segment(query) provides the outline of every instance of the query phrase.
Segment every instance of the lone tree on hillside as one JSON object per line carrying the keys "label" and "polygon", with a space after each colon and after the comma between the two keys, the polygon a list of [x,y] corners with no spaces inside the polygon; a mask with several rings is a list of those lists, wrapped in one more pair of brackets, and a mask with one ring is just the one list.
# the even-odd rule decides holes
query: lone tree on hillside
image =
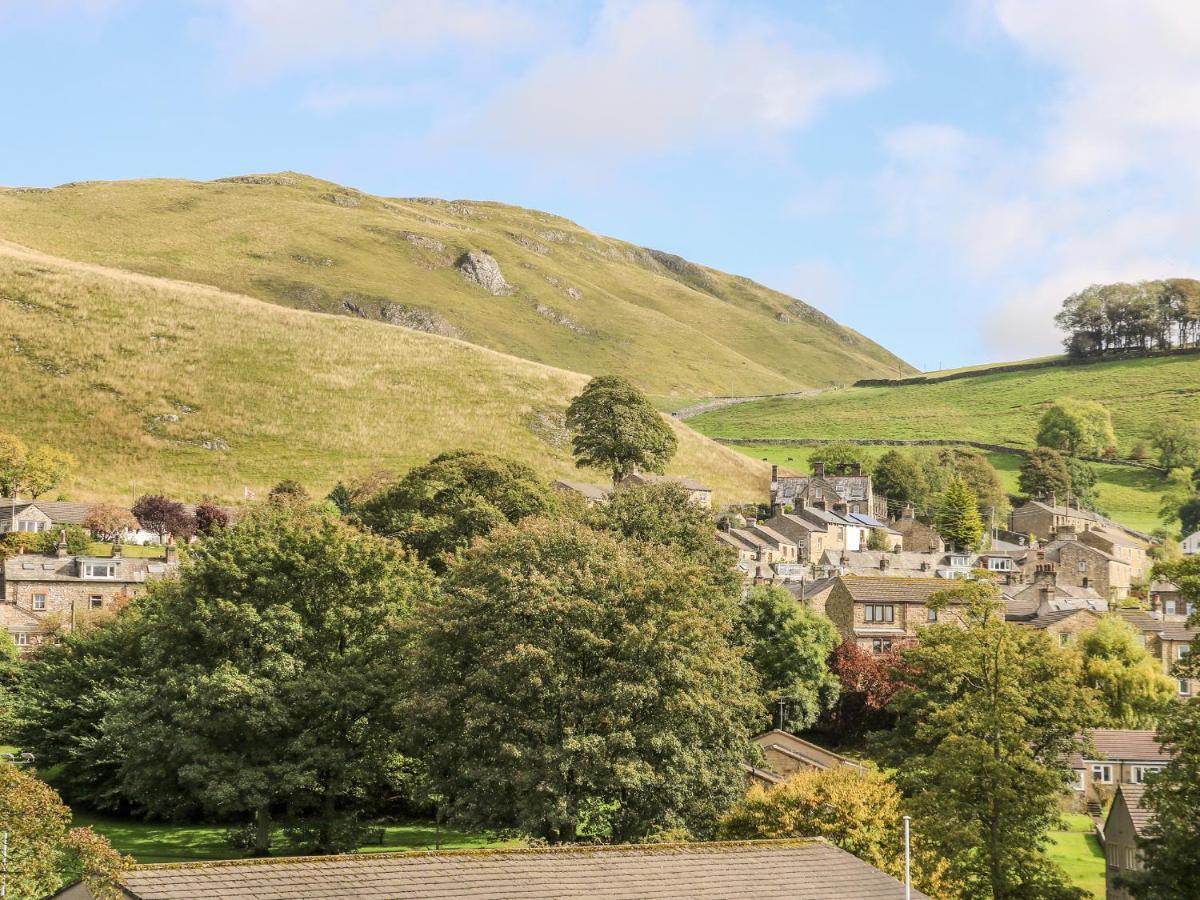
{"label": "lone tree on hillside", "polygon": [[1116,444],[1110,411],[1102,404],[1094,401],[1063,399],[1049,407],[1040,419],[1037,440],[1039,446],[1056,449],[1069,456],[1100,456]]}
{"label": "lone tree on hillside", "polygon": [[573,450],[577,466],[604,469],[610,471],[614,484],[640,469],[661,474],[676,451],[677,440],[671,428],[637,388],[620,376],[599,376],[591,380],[580,395],[574,398],[567,409],[566,423],[574,431]]}
{"label": "lone tree on hillside", "polygon": [[979,511],[977,498],[962,478],[956,475],[941,496],[933,525],[944,540],[962,550],[976,550],[981,544],[984,532],[984,525]]}
{"label": "lone tree on hillside", "polygon": [[1162,420],[1151,442],[1158,453],[1160,465],[1166,469],[1181,468],[1196,468],[1200,462],[1200,427],[1197,423],[1177,417]]}
{"label": "lone tree on hillside", "polygon": [[1023,494],[1032,498],[1039,498],[1054,494],[1059,497],[1065,497],[1071,487],[1071,478],[1063,457],[1059,451],[1048,447],[1040,447],[1028,453],[1021,465],[1018,480],[1019,487]]}

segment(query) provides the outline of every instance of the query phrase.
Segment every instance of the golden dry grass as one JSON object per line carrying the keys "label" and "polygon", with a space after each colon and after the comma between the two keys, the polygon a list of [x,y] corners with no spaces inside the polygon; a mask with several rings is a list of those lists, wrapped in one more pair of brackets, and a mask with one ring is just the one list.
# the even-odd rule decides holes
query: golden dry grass
{"label": "golden dry grass", "polygon": [[[259,494],[282,478],[297,478],[315,492],[326,492],[336,480],[381,467],[404,470],[444,450],[462,447],[497,452],[528,462],[546,476],[599,480],[601,475],[574,469],[560,427],[562,411],[587,377],[449,339],[374,322],[291,309],[211,288],[60,259],[0,242],[0,323],[7,346],[0,360],[5,389],[0,404],[7,430],[72,451],[82,462],[71,496],[122,501],[154,489],[192,500],[205,495],[236,501],[246,485]],[[696,476],[715,487],[718,502],[759,499],[766,491],[767,468],[674,423],[682,442],[671,472]]]}

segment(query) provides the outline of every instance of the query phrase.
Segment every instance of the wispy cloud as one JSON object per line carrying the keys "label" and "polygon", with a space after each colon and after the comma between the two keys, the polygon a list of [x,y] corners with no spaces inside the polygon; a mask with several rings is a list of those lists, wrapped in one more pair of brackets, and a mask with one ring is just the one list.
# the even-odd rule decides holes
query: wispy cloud
{"label": "wispy cloud", "polygon": [[833,100],[862,93],[876,87],[883,78],[882,66],[875,58],[807,41],[808,49],[798,49],[796,40],[786,40],[775,24],[757,20],[736,9],[694,5],[679,0],[611,1],[604,4],[593,27],[581,42],[546,55],[522,77],[499,92],[480,114],[490,132],[512,149],[544,156],[548,154],[593,164],[686,148],[753,143],[760,138],[801,128]]}

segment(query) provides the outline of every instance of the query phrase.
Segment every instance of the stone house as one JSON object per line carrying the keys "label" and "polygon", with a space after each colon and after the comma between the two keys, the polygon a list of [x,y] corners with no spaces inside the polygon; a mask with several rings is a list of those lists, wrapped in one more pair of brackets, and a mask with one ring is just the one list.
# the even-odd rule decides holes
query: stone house
{"label": "stone house", "polygon": [[1170,760],[1170,756],[1161,746],[1153,730],[1097,729],[1088,733],[1093,748],[1076,754],[1071,758],[1071,766],[1075,773],[1074,791],[1078,808],[1085,808],[1097,818],[1105,803],[1114,795],[1118,786],[1143,784],[1148,773],[1160,771]]}
{"label": "stone house", "polygon": [[785,587],[791,592],[798,602],[822,614],[826,614],[826,604],[829,596],[839,580],[839,576],[832,576],[798,583],[786,584]]}
{"label": "stone house", "polygon": [[952,587],[942,578],[905,578],[840,576],[825,601],[825,611],[846,640],[852,640],[862,649],[878,654],[890,651],[897,645],[918,638],[918,628],[940,622],[962,622],[962,606],[956,603],[939,612],[928,607],[928,600],[934,594]]}
{"label": "stone house", "polygon": [[1095,628],[1103,613],[1084,607],[1068,607],[1068,608],[1037,613],[1027,616],[1016,616],[1010,613],[1006,614],[1006,620],[1026,627],[1043,630],[1050,634],[1060,647],[1068,647],[1077,643],[1081,635]]}
{"label": "stone house", "polygon": [[842,575],[934,578],[945,559],[944,554],[861,550],[857,551],[828,551],[817,563],[818,572],[826,576]]}
{"label": "stone house", "polygon": [[1106,867],[1106,900],[1133,900],[1133,895],[1118,881],[1121,877],[1143,869],[1142,853],[1138,846],[1138,840],[1144,837],[1148,826],[1154,821],[1154,813],[1143,805],[1145,786],[1138,784],[1122,784],[1117,787],[1103,830]]}
{"label": "stone house", "polygon": [[1152,562],[1148,555],[1149,544],[1134,537],[1123,530],[1101,526],[1095,526],[1077,532],[1077,539],[1081,542],[1101,550],[1111,556],[1129,565],[1132,580],[1140,580],[1146,578],[1149,574]]}
{"label": "stone house", "polygon": [[41,532],[50,531],[71,525],[82,526],[90,510],[90,504],[72,502],[40,500],[14,500],[10,498],[0,498],[0,534],[12,532]]}
{"label": "stone house", "polygon": [[844,767],[865,771],[865,767],[855,761],[780,729],[774,729],[752,738],[753,742],[762,749],[765,759],[765,769],[755,768],[748,772],[751,781],[760,783],[767,787],[785,781],[798,771],[811,770],[825,771],[833,768]]}
{"label": "stone house", "polygon": [[1189,698],[1200,695],[1200,679],[1181,677],[1174,671],[1177,664],[1188,656],[1193,642],[1199,633],[1200,629],[1188,626],[1186,615],[1165,615],[1160,611],[1123,609],[1117,611],[1139,634],[1142,642],[1148,651],[1161,665],[1164,673],[1176,679],[1180,697]]}
{"label": "stone house", "polygon": [[861,465],[840,466],[836,472],[828,473],[823,463],[814,463],[812,475],[798,476],[779,476],[778,466],[772,466],[770,505],[774,512],[784,512],[789,505],[795,510],[802,505],[819,506],[840,513],[858,513],[878,519],[887,519],[886,500],[874,492],[871,476],[862,472]]}
{"label": "stone house", "polygon": [[909,552],[927,553],[925,552],[942,553],[947,549],[945,543],[938,532],[932,526],[917,519],[912,504],[907,504],[901,512],[900,516],[891,523],[892,529],[901,536],[902,550]]}
{"label": "stone house", "polygon": [[799,561],[812,563],[820,559],[826,552],[830,536],[828,525],[822,521],[816,521],[790,513],[782,513],[765,520],[765,525],[795,543],[799,549]]}
{"label": "stone house", "polygon": [[1128,597],[1132,582],[1132,570],[1129,563],[1078,539],[1072,531],[1065,530],[1052,542],[1041,549],[1047,559],[1058,563],[1058,577],[1060,582],[1093,589],[1110,601],[1117,601]]}
{"label": "stone house", "polygon": [[112,557],[70,556],[61,542],[56,555],[20,554],[4,559],[0,623],[9,631],[20,652],[30,652],[40,644],[72,630],[91,619],[111,613],[144,591],[146,582],[174,574],[178,567],[173,547],[168,547],[166,559],[125,557],[117,545]]}
{"label": "stone house", "polygon": [[1149,597],[1150,609],[1159,611],[1168,616],[1182,615],[1189,616],[1195,612],[1195,604],[1185,601],[1182,596],[1178,585],[1171,582],[1156,579],[1151,582],[1149,588]]}

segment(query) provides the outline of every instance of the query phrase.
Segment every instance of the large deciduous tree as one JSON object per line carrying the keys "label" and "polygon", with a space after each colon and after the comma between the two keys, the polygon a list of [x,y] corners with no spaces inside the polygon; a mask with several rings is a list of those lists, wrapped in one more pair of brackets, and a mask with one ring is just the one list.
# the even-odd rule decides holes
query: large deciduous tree
{"label": "large deciduous tree", "polygon": [[22,478],[24,490],[29,493],[32,498],[36,498],[66,482],[77,465],[76,457],[65,451],[43,445],[35,448],[27,455],[24,462]]}
{"label": "large deciduous tree", "polygon": [[1152,440],[1153,445],[1158,454],[1159,465],[1167,469],[1200,467],[1200,426],[1196,422],[1178,417],[1170,417],[1157,424]]}
{"label": "large deciduous tree", "polygon": [[1049,447],[1071,456],[1099,456],[1116,444],[1110,413],[1106,407],[1095,401],[1084,401],[1065,398],[1050,406],[1040,418],[1037,442],[1039,446]]}
{"label": "large deciduous tree", "polygon": [[597,468],[609,472],[615,484],[636,471],[662,473],[676,451],[677,440],[670,426],[637,388],[621,376],[610,375],[593,378],[579,395],[572,400],[566,412],[566,423],[574,432],[573,449],[577,466]]}
{"label": "large deciduous tree", "polygon": [[934,518],[934,527],[946,542],[964,551],[976,549],[980,546],[985,531],[976,496],[962,478],[955,476],[938,500],[938,505]]}
{"label": "large deciduous tree", "polygon": [[875,489],[889,500],[898,503],[923,503],[927,496],[928,486],[922,469],[911,457],[897,450],[889,450],[881,456],[875,465],[872,474]]}
{"label": "large deciduous tree", "polygon": [[455,451],[439,455],[427,464],[413,469],[403,479],[366,500],[357,511],[358,521],[378,534],[399,540],[440,572],[446,564],[447,557],[499,526],[551,511],[557,502],[552,490],[525,464],[490,454],[468,451]]}
{"label": "large deciduous tree", "polygon": [[176,581],[156,583],[143,602],[142,678],[120,701],[107,729],[122,755],[122,789],[148,811],[168,815],[198,809],[215,816],[253,818],[256,853],[267,853],[273,814],[281,810],[312,824],[312,848],[327,853],[357,844],[356,818],[369,808],[371,788],[397,756],[400,725],[394,707],[405,651],[404,625],[414,604],[429,597],[432,575],[394,543],[350,528],[335,516],[295,504],[268,504],[230,528],[219,530],[198,546]]}
{"label": "large deciduous tree", "polygon": [[182,504],[160,494],[145,494],[136,500],[131,510],[141,527],[156,534],[162,543],[168,535],[175,535],[187,532],[190,527],[186,511]]}
{"label": "large deciduous tree", "polygon": [[534,519],[498,529],[456,561],[446,576],[445,595],[422,608],[407,704],[413,753],[425,760],[431,789],[443,797],[451,820],[467,826],[527,833],[557,844],[589,836],[621,841],[637,839],[666,828],[686,827],[701,834],[744,789],[743,763],[749,751],[748,734],[761,713],[753,672],[733,644],[738,597],[713,582],[707,569],[666,545],[624,540],[573,521]]}
{"label": "large deciduous tree", "polygon": [[0,830],[7,839],[4,877],[8,898],[33,898],[49,896],[65,883],[82,879],[97,900],[116,900],[124,895],[116,885],[117,877],[134,862],[114,850],[106,839],[89,828],[69,828],[73,816],[52,788],[29,771],[14,765],[0,764]]}
{"label": "large deciduous tree", "polygon": [[850,468],[856,465],[861,466],[863,471],[871,471],[870,458],[864,447],[844,442],[837,442],[816,447],[809,452],[809,466],[811,470],[818,463],[824,464],[827,473],[831,474],[837,471],[843,466]]}
{"label": "large deciduous tree", "polygon": [[1200,702],[1191,700],[1178,704],[1160,724],[1156,735],[1171,758],[1162,771],[1152,776],[1142,802],[1153,815],[1139,843],[1143,859],[1143,870],[1127,874],[1133,895],[1144,900],[1192,900],[1200,880],[1200,842],[1197,838],[1197,812],[1200,808]]}
{"label": "large deciduous tree", "polygon": [[112,542],[119,542],[126,531],[135,529],[139,524],[129,510],[112,504],[98,503],[91,506],[82,524],[100,540]]}
{"label": "large deciduous tree", "polygon": [[822,712],[830,708],[838,697],[840,682],[828,665],[828,657],[840,640],[839,632],[827,617],[801,604],[784,588],[773,586],[758,586],[750,589],[741,606],[741,641],[746,648],[746,657],[759,676],[764,707],[763,722],[775,721],[779,702],[783,703],[782,728],[795,732],[811,727]]}
{"label": "large deciduous tree", "polygon": [[1045,631],[1020,628],[1004,621],[1003,607],[990,583],[970,582],[931,597],[935,609],[953,601],[963,604],[963,624],[947,623],[924,628],[920,645],[902,651],[910,687],[899,692],[891,705],[898,717],[894,731],[878,736],[884,758],[897,767],[897,779],[934,849],[949,862],[953,880],[963,885],[962,896],[1005,898],[1079,898],[1084,896],[1046,854],[1049,831],[1059,819],[1058,799],[1071,780],[1068,755],[1078,748],[1078,736],[1094,718],[1093,699],[1082,683],[1078,655],[1058,650]]}
{"label": "large deciduous tree", "polygon": [[1101,716],[1095,724],[1104,727],[1128,729],[1152,729],[1176,696],[1176,683],[1163,673],[1161,666],[1137,640],[1137,633],[1126,621],[1115,615],[1105,615],[1095,628],[1081,636],[1079,648],[1083,659],[1083,672],[1086,683],[1098,693]]}

